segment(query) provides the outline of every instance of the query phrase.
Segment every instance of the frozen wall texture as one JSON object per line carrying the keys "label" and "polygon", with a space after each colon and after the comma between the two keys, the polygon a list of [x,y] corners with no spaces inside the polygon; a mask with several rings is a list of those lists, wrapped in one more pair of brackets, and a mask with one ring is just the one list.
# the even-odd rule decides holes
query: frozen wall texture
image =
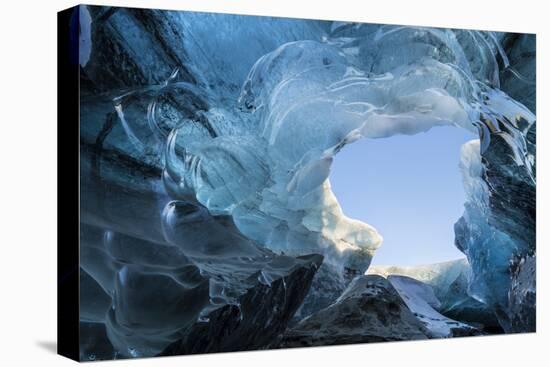
{"label": "frozen wall texture", "polygon": [[[273,348],[288,346],[477,335],[493,331],[520,332],[535,330],[535,35],[153,10],[80,6],[81,168],[81,358],[87,360]],[[480,138],[463,145],[460,162],[467,199],[463,215],[455,224],[456,244],[468,260],[453,266],[436,265],[431,276],[378,270],[377,275],[364,275],[376,250],[383,238],[371,225],[346,217],[331,190],[328,178],[333,157],[346,145],[360,139],[386,138],[398,134],[411,135],[447,124],[474,131]]]}

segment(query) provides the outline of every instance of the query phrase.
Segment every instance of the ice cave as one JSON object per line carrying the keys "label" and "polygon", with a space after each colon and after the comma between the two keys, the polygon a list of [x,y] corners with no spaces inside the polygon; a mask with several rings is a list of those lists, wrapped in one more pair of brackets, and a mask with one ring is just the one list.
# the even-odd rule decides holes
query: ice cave
{"label": "ice cave", "polygon": [[[533,35],[478,31],[138,9],[80,6],[77,15],[86,25],[80,35],[81,117],[80,329],[81,359],[106,359],[386,341],[426,339],[535,331],[535,198],[536,176],[535,43]],[[454,169],[461,174],[463,205],[451,227],[453,243],[465,259],[422,266],[370,263],[385,239],[374,224],[346,215],[332,190],[329,176],[334,160],[362,139],[391,139],[453,128],[473,136],[457,150]]]}

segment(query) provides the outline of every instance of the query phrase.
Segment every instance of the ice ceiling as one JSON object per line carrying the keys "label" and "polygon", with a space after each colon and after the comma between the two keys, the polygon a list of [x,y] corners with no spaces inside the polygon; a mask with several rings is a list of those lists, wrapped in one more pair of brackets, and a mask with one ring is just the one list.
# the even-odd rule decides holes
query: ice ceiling
{"label": "ice ceiling", "polygon": [[[81,268],[104,296],[104,303],[91,305],[83,321],[105,324],[109,340],[123,356],[155,355],[184,335],[198,319],[208,321],[219,308],[242,303],[242,295],[254,284],[272,284],[310,263],[317,269],[320,259],[301,256],[318,253],[324,257],[323,267],[330,267],[332,278],[364,273],[383,238],[372,225],[345,216],[327,180],[334,157],[346,145],[363,138],[385,138],[397,135],[411,135],[448,124],[471,131],[480,137],[462,146],[460,162],[467,199],[463,217],[455,224],[456,244],[471,264],[470,295],[495,310],[504,330],[523,330],[525,323],[521,309],[534,307],[525,290],[511,294],[523,265],[534,257],[535,115],[528,107],[530,97],[520,103],[502,89],[503,72],[510,69],[519,76],[502,45],[506,35],[489,32],[173,12],[149,13],[126,9],[107,14],[81,7],[92,31],[81,34],[85,55],[81,55],[82,115],[81,142],[83,195],[81,234]],[[155,38],[147,30],[151,21],[158,28]],[[314,282],[309,297],[322,297]],[[158,303],[157,288],[163,289],[163,302]],[[217,350],[236,349],[233,344]]]}
{"label": "ice ceiling", "polygon": [[[334,155],[344,146],[361,138],[385,138],[399,134],[411,135],[437,126],[453,124],[472,131],[481,130],[483,145],[489,145],[490,136],[485,130],[498,129],[509,120],[512,130],[505,131],[513,148],[515,162],[531,171],[524,135],[514,126],[523,118],[525,132],[535,120],[533,114],[498,90],[499,81],[496,57],[504,57],[498,52],[498,43],[489,35],[473,32],[457,33],[437,30],[344,25],[333,29],[333,38],[326,38],[324,42],[302,41],[288,43],[261,57],[253,67],[244,83],[237,103],[245,116],[234,115],[234,111],[216,110],[214,118],[221,119],[232,129],[213,138],[190,123],[184,123],[174,129],[168,138],[164,182],[176,195],[197,200],[212,213],[231,215],[238,229],[246,236],[275,251],[293,254],[322,252],[328,261],[364,272],[382,239],[373,226],[345,217],[331,190],[327,179]],[[469,175],[471,171],[467,164],[481,158],[475,149],[463,149],[464,174]],[[473,49],[472,66],[467,59],[459,39]],[[468,194],[483,188],[467,187]],[[368,52],[376,57],[359,57]],[[467,185],[476,185],[466,177]],[[248,123],[234,123],[246,118]]]}

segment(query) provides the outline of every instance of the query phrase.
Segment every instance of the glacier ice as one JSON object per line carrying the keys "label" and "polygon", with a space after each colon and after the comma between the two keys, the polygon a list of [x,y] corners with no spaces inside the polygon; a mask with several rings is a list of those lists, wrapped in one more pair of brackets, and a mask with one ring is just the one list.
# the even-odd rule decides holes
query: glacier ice
{"label": "glacier ice", "polygon": [[[458,321],[474,327],[484,332],[495,333],[501,333],[502,329],[491,308],[486,304],[480,301],[473,296],[470,285],[474,281],[479,281],[472,278],[472,268],[466,259],[460,259],[440,263],[411,266],[391,266],[377,265],[369,267],[367,274],[373,274],[382,276],[388,279],[396,279],[396,277],[403,277],[416,280],[423,288],[428,287],[432,290],[423,291],[424,294],[433,292],[434,299],[430,296],[431,308],[450,319]],[[458,330],[468,330],[462,327]],[[448,325],[443,324],[446,329]]]}
{"label": "glacier ice", "polygon": [[[235,143],[234,130],[229,137],[219,136],[187,144],[185,139],[178,140],[176,130],[166,159],[169,172],[172,164],[186,165],[183,176],[167,174],[171,187],[182,186],[182,193],[194,192],[198,201],[212,211],[233,216],[236,225],[243,234],[274,250],[299,253],[308,248],[327,254],[327,260],[364,271],[368,266],[370,258],[381,242],[381,236],[370,226],[346,218],[330,193],[328,178],[333,157],[344,145],[362,137],[379,138],[399,134],[414,134],[439,125],[452,124],[472,130],[479,129],[483,147],[489,144],[491,129],[509,137],[516,165],[532,170],[532,164],[526,157],[525,131],[534,123],[534,114],[495,88],[499,82],[495,75],[495,56],[485,65],[470,64],[464,54],[466,47],[473,47],[470,43],[483,37],[487,48],[497,48],[498,43],[485,34],[464,35],[441,30],[397,28],[364,32],[365,25],[321,42],[309,40],[287,43],[260,58],[255,64],[244,83],[239,100],[240,108],[250,113],[245,118],[254,120],[255,124],[239,135],[239,145]],[[394,67],[354,57],[363,48],[379,50],[378,59],[394,57],[386,47],[396,42],[398,36],[403,61]],[[485,57],[488,50],[482,47],[471,51]],[[523,120],[523,127],[513,126],[519,115]],[[446,53],[436,53],[435,48],[446,45]],[[433,57],[426,57],[426,46],[434,52]],[[173,154],[178,144],[182,153],[179,157]]]}
{"label": "glacier ice", "polygon": [[322,257],[318,255],[297,257],[297,264],[284,277],[268,282],[262,282],[251,288],[238,299],[238,304],[228,304],[208,314],[208,320],[200,320],[191,327],[182,338],[166,347],[160,355],[168,355],[191,354],[213,352],[223,352],[264,349],[278,346],[280,336],[286,328],[292,316],[300,305],[311,283],[312,278],[322,261]]}
{"label": "glacier ice", "polygon": [[[346,217],[330,187],[329,175],[333,158],[346,145],[360,139],[387,138],[397,134],[410,135],[448,124],[474,132],[480,137],[462,147],[460,163],[467,200],[464,213],[455,226],[456,244],[468,260],[465,295],[494,311],[505,331],[530,331],[534,329],[535,195],[536,175],[535,160],[534,61],[532,36],[489,32],[181,12],[83,6],[90,18],[91,39],[86,31],[80,35],[89,49],[81,58],[81,272],[86,291],[81,293],[83,331],[95,335],[103,353],[115,353],[111,358],[187,352],[245,350],[236,337],[250,332],[250,325],[232,329],[235,338],[206,345],[185,344],[192,334],[202,341],[206,331],[220,332],[220,323],[238,321],[243,300],[263,294],[277,310],[278,325],[263,323],[267,329],[277,330],[255,347],[272,347],[294,315],[303,321],[336,303],[355,275],[363,274],[384,238],[372,225]],[[301,304],[287,304],[280,290],[293,289]],[[411,319],[412,335],[427,336],[422,325]],[[268,308],[258,305],[257,316],[269,318]],[[323,266],[319,257],[303,259],[303,255],[322,254]],[[381,279],[391,295],[399,294]]]}
{"label": "glacier ice", "polygon": [[428,285],[409,277],[397,275],[389,275],[387,278],[403,299],[407,306],[424,325],[429,332],[430,336],[436,338],[445,338],[455,336],[480,335],[481,333],[474,328],[468,325],[448,318],[436,311],[442,305],[435,295],[432,288]]}
{"label": "glacier ice", "polygon": [[298,347],[356,343],[404,340],[424,340],[430,338],[432,334],[407,305],[393,285],[386,279],[380,276],[371,274],[358,276],[352,280],[340,297],[327,307],[303,319],[285,332],[281,343],[281,347]]}
{"label": "glacier ice", "polygon": [[[472,275],[469,291],[472,296],[490,306],[494,311],[502,327],[507,331],[533,331],[535,327],[534,314],[535,301],[531,296],[512,309],[516,293],[512,287],[517,267],[535,254],[535,188],[536,176],[533,168],[534,154],[529,148],[529,141],[525,138],[519,141],[524,145],[522,151],[518,152],[507,129],[497,133],[486,131],[493,136],[487,143],[486,147],[476,141],[468,143],[462,148],[460,165],[467,197],[464,214],[455,225],[455,243],[460,250],[465,253],[472,268]],[[520,325],[511,325],[511,321],[517,313],[529,313],[533,315],[529,322]],[[523,130],[522,136],[528,136],[528,131],[536,126],[533,124],[526,124],[521,115],[517,115],[515,123]],[[534,276],[531,283],[524,286],[535,289]]]}

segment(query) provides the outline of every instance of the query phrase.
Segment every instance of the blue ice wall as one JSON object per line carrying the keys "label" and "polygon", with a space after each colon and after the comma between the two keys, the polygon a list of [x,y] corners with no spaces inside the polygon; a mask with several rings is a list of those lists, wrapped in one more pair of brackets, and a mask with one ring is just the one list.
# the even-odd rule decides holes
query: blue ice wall
{"label": "blue ice wall", "polygon": [[[334,300],[351,277],[365,271],[384,237],[372,225],[345,216],[327,181],[333,159],[344,146],[359,139],[418,134],[438,126],[457,126],[480,136],[462,155],[467,199],[465,213],[455,227],[457,246],[467,257],[474,274],[471,293],[494,309],[506,331],[532,330],[534,302],[535,211],[535,114],[530,108],[535,94],[521,94],[520,90],[533,90],[530,58],[521,51],[532,46],[529,35],[260,17],[88,6],[90,34],[81,33],[91,50],[81,61],[81,267],[96,296],[81,295],[86,312],[82,320],[88,343],[81,347],[85,359],[99,342],[104,358],[149,356],[161,353],[223,351],[271,348],[305,298]],[[204,336],[222,332],[221,325],[231,325],[231,337],[205,341]],[[322,261],[323,278],[313,278]]]}

